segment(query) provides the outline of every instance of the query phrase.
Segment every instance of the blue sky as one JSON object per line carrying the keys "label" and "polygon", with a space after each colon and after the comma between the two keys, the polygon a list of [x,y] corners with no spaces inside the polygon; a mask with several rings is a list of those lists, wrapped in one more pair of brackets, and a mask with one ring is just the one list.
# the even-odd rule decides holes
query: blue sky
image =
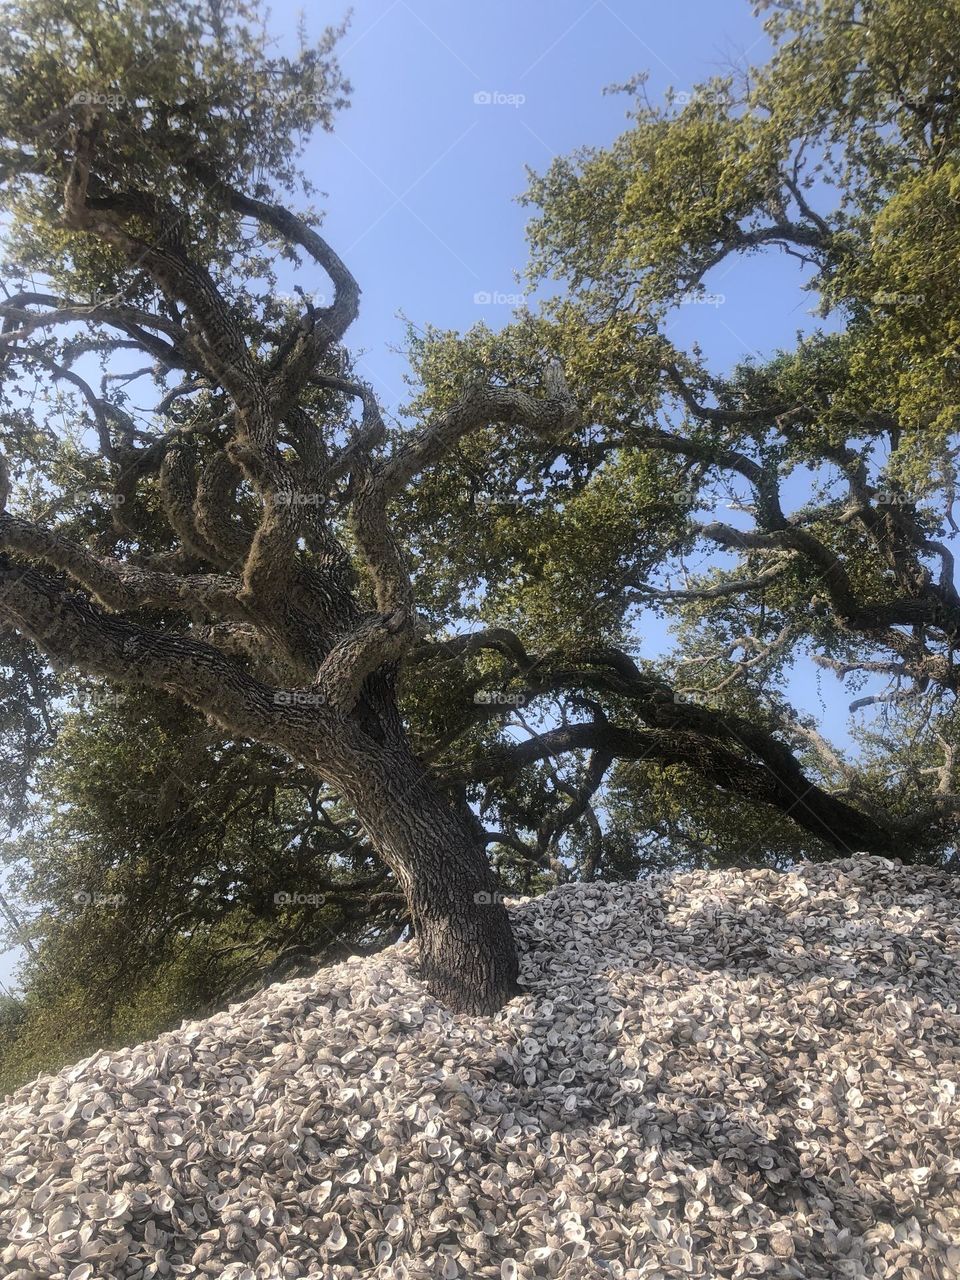
{"label": "blue sky", "polygon": [[[735,0],[684,0],[669,6],[614,0],[553,0],[548,4],[495,0],[479,5],[452,4],[449,0],[358,0],[340,56],[355,89],[353,106],[341,116],[335,135],[322,135],[311,144],[305,162],[312,179],[327,193],[325,234],[361,281],[362,314],[350,335],[351,343],[364,349],[364,368],[388,406],[403,400],[403,358],[387,349],[402,338],[398,310],[414,321],[464,330],[481,318],[495,327],[508,319],[525,259],[524,211],[515,201],[526,185],[526,165],[538,170],[579,146],[609,143],[624,127],[629,98],[602,91],[648,69],[650,96],[659,96],[670,85],[681,92],[736,63],[765,58],[767,41],[748,4]],[[720,307],[686,307],[674,333],[698,337],[719,366],[791,338],[809,302],[796,288],[801,276],[797,262],[767,257],[729,274],[719,270],[709,283],[727,299]],[[273,26],[292,40],[298,9],[275,9]],[[336,7],[326,7],[307,16],[309,30],[342,16]]]}

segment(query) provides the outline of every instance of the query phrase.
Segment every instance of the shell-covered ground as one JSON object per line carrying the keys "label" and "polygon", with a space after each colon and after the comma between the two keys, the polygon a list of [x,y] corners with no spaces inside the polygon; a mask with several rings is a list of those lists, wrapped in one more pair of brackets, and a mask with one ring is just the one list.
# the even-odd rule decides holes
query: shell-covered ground
{"label": "shell-covered ground", "polygon": [[0,1109],[0,1273],[7,1280],[172,1276],[259,1280],[287,1277],[823,1277],[960,1277],[960,1012],[960,881],[864,855],[787,874],[755,871],[676,874],[636,883],[568,886],[509,906],[521,947],[525,992],[492,1020],[451,1016],[425,993],[413,974],[410,945],[322,970],[134,1048],[99,1055],[18,1090]]}

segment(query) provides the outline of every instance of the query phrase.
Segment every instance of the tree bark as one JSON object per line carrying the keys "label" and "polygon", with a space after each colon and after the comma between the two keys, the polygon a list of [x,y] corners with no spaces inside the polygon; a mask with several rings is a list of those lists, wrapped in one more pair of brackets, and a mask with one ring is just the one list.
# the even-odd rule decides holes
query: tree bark
{"label": "tree bark", "polygon": [[361,774],[339,784],[376,850],[395,874],[407,899],[419,952],[420,976],[435,997],[457,1012],[492,1015],[518,992],[518,958],[509,922],[476,820],[465,805],[457,806],[439,793],[412,752],[402,744],[367,754]]}

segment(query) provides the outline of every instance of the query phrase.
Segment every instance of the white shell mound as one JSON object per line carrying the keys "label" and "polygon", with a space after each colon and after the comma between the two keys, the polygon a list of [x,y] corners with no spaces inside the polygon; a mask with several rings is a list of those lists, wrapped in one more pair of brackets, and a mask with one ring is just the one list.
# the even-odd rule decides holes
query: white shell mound
{"label": "white shell mound", "polygon": [[576,885],[510,904],[528,990],[492,1020],[452,1016],[426,995],[412,972],[409,944],[291,981],[139,1047],[102,1054],[20,1089],[0,1110],[0,1276],[13,1280],[199,1276],[227,1280],[278,1280],[297,1277],[642,1277],[953,1278],[960,1275],[960,1122],[956,1104],[960,1066],[960,883],[942,873],[862,856],[787,873],[733,871],[664,875],[635,884]]}

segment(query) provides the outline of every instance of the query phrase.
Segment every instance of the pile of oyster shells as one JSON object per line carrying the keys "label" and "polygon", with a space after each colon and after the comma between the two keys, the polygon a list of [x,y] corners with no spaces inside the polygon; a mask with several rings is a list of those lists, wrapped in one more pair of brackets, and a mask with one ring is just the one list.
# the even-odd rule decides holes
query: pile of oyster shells
{"label": "pile of oyster shells", "polygon": [[757,870],[665,875],[638,883],[573,885],[509,905],[522,951],[524,993],[493,1019],[452,1016],[415,979],[411,944],[272,987],[231,1009],[134,1048],[100,1054],[18,1090],[0,1110],[0,1273],[8,1280],[190,1276],[258,1280],[304,1277],[643,1277],[952,1278],[960,1275],[960,1013],[960,884],[946,874],[861,856],[785,874]]}

